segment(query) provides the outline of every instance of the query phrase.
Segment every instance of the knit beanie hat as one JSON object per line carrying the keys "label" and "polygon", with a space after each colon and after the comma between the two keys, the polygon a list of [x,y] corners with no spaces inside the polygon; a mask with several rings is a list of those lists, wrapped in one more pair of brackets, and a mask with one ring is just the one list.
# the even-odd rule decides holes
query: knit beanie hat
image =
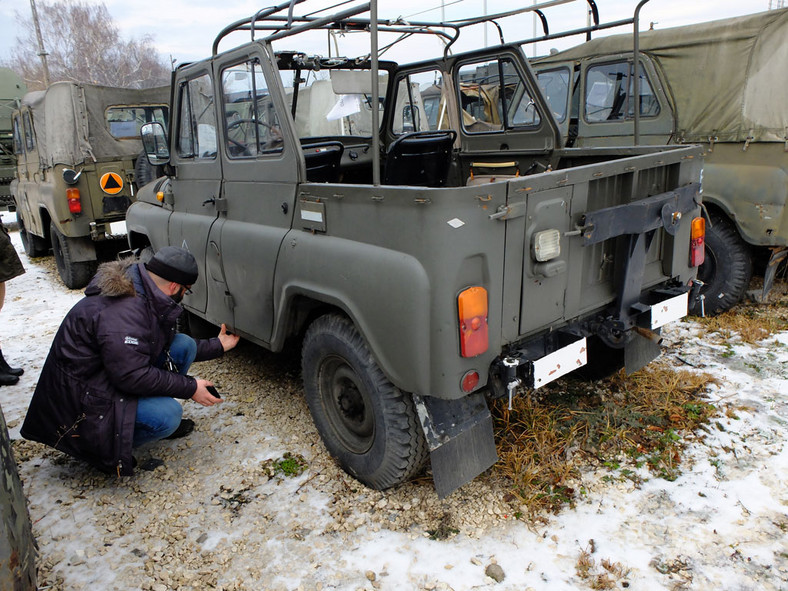
{"label": "knit beanie hat", "polygon": [[193,285],[198,277],[198,268],[195,260],[192,254],[186,250],[181,248],[171,246],[167,246],[162,248],[145,264],[145,268],[150,272],[164,279],[181,285],[188,286]]}

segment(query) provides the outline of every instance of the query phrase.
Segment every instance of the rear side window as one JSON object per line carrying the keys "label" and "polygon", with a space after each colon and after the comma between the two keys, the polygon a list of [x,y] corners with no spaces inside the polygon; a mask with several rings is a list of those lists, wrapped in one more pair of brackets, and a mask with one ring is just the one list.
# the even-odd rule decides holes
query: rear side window
{"label": "rear side window", "polygon": [[544,71],[537,73],[537,79],[545,97],[555,117],[558,122],[562,122],[566,119],[569,93],[570,73],[568,68],[562,68],[558,69]]}
{"label": "rear side window", "polygon": [[140,127],[145,123],[152,122],[158,122],[166,128],[167,124],[167,107],[163,105],[152,106],[146,105],[144,106],[117,106],[109,107],[105,113],[107,127],[111,135],[117,139],[140,139]]}
{"label": "rear side window", "polygon": [[533,99],[523,78],[512,61],[507,58],[479,62],[467,63],[461,66],[458,73],[459,87],[459,98],[462,109],[463,127],[467,133],[479,133],[492,132],[519,127],[534,127],[540,124],[540,116]]}
{"label": "rear side window", "polygon": [[31,152],[35,150],[35,140],[33,132],[33,128],[31,120],[29,111],[25,111],[23,115],[23,124],[24,130],[26,151]]}
{"label": "rear side window", "polygon": [[230,158],[253,158],[259,155],[269,155],[278,154],[283,151],[283,140],[278,116],[259,61],[255,59],[232,66],[223,70],[221,78],[224,113],[225,147]]}
{"label": "rear side window", "polygon": [[22,154],[24,151],[24,146],[22,138],[22,133],[19,116],[15,115],[13,118],[13,149],[16,154]]}
{"label": "rear side window", "polygon": [[178,155],[184,158],[207,159],[215,159],[217,151],[216,122],[213,88],[209,76],[206,74],[181,84],[179,91],[179,112],[177,149]]}
{"label": "rear side window", "polygon": [[[633,64],[629,62],[616,62],[591,67],[587,69],[585,92],[585,119],[590,122],[598,122],[630,119],[634,117],[634,87]],[[640,117],[656,117],[660,111],[659,104],[646,73],[641,69],[639,85],[640,103]]]}

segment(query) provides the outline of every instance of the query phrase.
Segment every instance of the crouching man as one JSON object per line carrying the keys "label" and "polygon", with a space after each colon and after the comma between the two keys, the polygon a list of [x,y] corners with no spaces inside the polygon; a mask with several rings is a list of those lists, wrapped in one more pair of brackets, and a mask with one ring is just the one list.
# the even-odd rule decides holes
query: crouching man
{"label": "crouching man", "polygon": [[193,427],[193,421],[181,419],[182,407],[176,399],[190,399],[205,407],[223,402],[208,391],[209,381],[186,376],[191,362],[217,358],[237,344],[240,337],[227,333],[223,324],[218,337],[196,341],[185,334],[176,334],[176,320],[183,311],[179,304],[184,294],[198,278],[198,269],[194,258],[187,250],[164,246],[146,264],[130,259],[102,264],[85,292],[86,296],[69,311],[58,330],[45,363],[21,430],[25,438],[41,442],[92,464],[101,470],[121,476],[133,474],[132,448],[158,439],[186,435]]}

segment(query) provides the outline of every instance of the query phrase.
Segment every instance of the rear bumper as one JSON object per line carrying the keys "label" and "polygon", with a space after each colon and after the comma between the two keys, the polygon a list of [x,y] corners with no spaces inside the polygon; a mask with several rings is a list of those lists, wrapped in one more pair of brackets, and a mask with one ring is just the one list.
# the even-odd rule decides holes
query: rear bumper
{"label": "rear bumper", "polygon": [[634,317],[634,326],[627,328],[628,323],[624,323],[608,314],[598,314],[576,321],[558,330],[549,332],[511,347],[493,362],[490,372],[489,387],[494,398],[507,395],[512,382],[534,390],[589,364],[588,341],[592,337],[611,349],[623,350],[622,362],[630,374],[659,356],[661,339],[658,332],[662,326],[687,316],[690,287],[683,286],[674,288],[655,290],[644,295],[645,303],[640,303],[636,306],[639,311]]}

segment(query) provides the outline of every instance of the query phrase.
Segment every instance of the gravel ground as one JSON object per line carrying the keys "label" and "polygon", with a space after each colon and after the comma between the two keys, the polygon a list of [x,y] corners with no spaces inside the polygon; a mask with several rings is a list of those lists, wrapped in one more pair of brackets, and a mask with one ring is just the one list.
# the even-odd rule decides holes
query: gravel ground
{"label": "gravel ground", "polygon": [[[525,524],[512,516],[519,508],[506,501],[506,483],[487,473],[444,500],[437,499],[428,476],[383,493],[367,489],[341,471],[327,454],[313,426],[301,389],[298,354],[274,355],[245,342],[221,360],[194,365],[192,373],[216,382],[226,403],[207,409],[187,401],[184,415],[197,421],[195,432],[185,439],[160,442],[137,452],[139,461],[154,456],[164,460],[164,466],[119,481],[42,445],[18,439],[18,431],[43,360],[62,316],[82,294],[61,287],[51,259],[26,260],[28,274],[9,283],[9,296],[2,314],[3,349],[9,359],[23,364],[27,372],[17,386],[3,388],[0,395],[11,433],[40,549],[39,588],[56,590],[321,589],[560,589],[599,588],[599,577],[607,577],[615,588],[666,589],[788,589],[788,551],[783,537],[788,529],[788,449],[783,442],[788,431],[788,332],[761,348],[737,347],[733,358],[722,348],[698,339],[692,322],[667,332],[669,353],[723,378],[724,385],[712,394],[715,401],[736,400],[740,416],[720,418],[720,431],[689,447],[688,475],[670,484],[643,473],[645,484],[605,480],[605,473],[586,465],[581,483],[586,495],[575,508]],[[306,470],[290,477],[275,468],[286,457],[304,460]],[[588,556],[598,578],[580,577],[578,565]]]}

